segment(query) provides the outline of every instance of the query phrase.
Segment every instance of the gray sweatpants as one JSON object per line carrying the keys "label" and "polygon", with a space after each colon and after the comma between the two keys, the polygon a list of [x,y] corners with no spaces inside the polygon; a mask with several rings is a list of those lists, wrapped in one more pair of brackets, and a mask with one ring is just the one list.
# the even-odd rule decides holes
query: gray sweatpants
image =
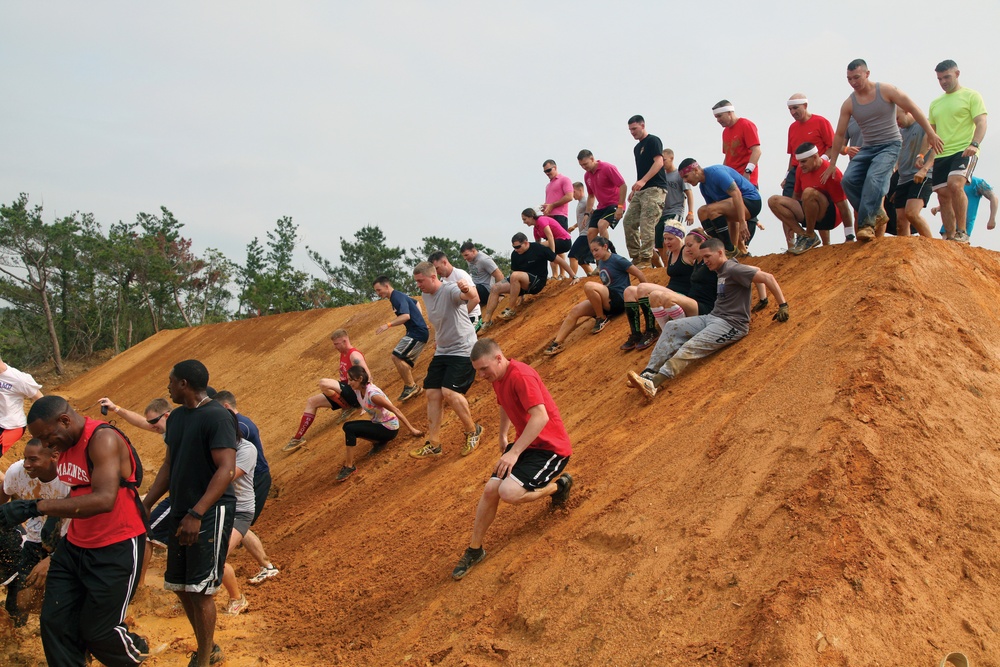
{"label": "gray sweatpants", "polygon": [[646,369],[658,372],[670,379],[675,378],[693,361],[706,357],[716,351],[744,337],[748,331],[748,326],[737,327],[721,318],[712,315],[692,316],[668,322],[654,348]]}

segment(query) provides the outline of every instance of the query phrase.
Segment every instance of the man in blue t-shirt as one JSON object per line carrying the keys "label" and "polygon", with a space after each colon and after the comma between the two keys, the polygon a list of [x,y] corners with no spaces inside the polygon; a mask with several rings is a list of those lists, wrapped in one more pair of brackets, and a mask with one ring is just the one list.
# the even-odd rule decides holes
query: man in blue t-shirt
{"label": "man in blue t-shirt", "polygon": [[747,245],[755,233],[756,224],[748,226],[747,221],[756,218],[761,211],[762,203],[759,191],[753,184],[733,169],[722,164],[702,168],[694,158],[685,158],[678,167],[683,180],[692,186],[698,185],[707,204],[698,209],[698,217],[703,227],[710,235],[723,241],[728,256],[748,256]]}
{"label": "man in blue t-shirt", "polygon": [[[998,199],[991,185],[979,177],[972,177],[971,181],[963,188],[968,200],[966,221],[966,234],[971,236],[978,211],[978,207],[981,199],[986,198],[990,204],[990,216],[987,225],[988,230],[994,229],[996,225],[996,217],[998,209]],[[941,206],[931,208],[932,215],[937,215]],[[946,232],[943,225],[939,233],[946,238]]]}
{"label": "man in blue t-shirt", "polygon": [[415,361],[424,348],[429,338],[428,328],[419,306],[416,301],[407,295],[393,289],[388,276],[377,277],[373,284],[374,290],[380,299],[388,299],[395,315],[394,319],[378,327],[375,334],[381,334],[393,326],[404,325],[406,332],[394,349],[392,355],[392,360],[405,385],[398,400],[404,402],[422,393],[423,389],[415,382],[412,371]]}
{"label": "man in blue t-shirt", "polygon": [[[598,235],[590,243],[591,252],[598,264],[598,271],[601,282],[588,281],[583,286],[586,299],[574,305],[562,323],[556,336],[544,351],[545,356],[553,356],[564,351],[563,342],[576,327],[581,319],[595,317],[595,322],[590,333],[598,334],[605,328],[611,317],[625,311],[624,292],[630,285],[630,276],[634,276],[640,284],[647,281],[641,270],[623,257],[611,252],[608,239]],[[581,279],[575,278],[570,285],[574,285]]]}

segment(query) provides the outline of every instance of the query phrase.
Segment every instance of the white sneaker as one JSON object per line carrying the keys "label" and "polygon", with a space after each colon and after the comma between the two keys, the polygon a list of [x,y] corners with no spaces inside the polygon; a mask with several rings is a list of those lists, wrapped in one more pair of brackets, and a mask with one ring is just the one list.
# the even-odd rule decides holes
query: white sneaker
{"label": "white sneaker", "polygon": [[262,583],[270,578],[276,577],[279,573],[279,569],[272,565],[269,567],[265,566],[254,576],[248,579],[249,583],[256,585]]}

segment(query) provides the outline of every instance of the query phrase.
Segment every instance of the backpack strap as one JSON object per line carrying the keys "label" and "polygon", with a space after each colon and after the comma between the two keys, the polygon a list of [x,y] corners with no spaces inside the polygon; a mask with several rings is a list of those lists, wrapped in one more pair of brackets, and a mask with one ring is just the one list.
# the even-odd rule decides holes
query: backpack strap
{"label": "backpack strap", "polygon": [[[92,439],[97,432],[104,428],[111,428],[118,434],[128,447],[133,463],[133,476],[137,479],[134,482],[119,476],[119,487],[130,489],[137,508],[147,530],[149,529],[149,515],[141,499],[139,492],[142,476],[142,470],[141,461],[136,450],[127,436],[122,430],[110,423],[102,423],[95,428],[90,437]],[[93,463],[89,453],[90,438],[88,440],[85,452],[89,475],[93,473]],[[74,489],[90,487],[90,483],[71,487]]]}

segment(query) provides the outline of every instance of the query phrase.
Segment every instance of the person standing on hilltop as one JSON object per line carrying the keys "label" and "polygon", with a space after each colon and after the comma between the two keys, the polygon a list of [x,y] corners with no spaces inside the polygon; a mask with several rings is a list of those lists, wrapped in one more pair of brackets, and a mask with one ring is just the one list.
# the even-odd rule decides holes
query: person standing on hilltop
{"label": "person standing on hilltop", "polygon": [[633,150],[637,174],[637,179],[628,196],[630,205],[623,218],[623,226],[628,252],[633,264],[642,269],[652,268],[652,257],[655,252],[654,238],[656,225],[660,218],[665,200],[667,184],[663,168],[663,146],[660,139],[646,130],[644,118],[640,115],[634,115],[628,119],[628,130],[637,143]]}
{"label": "person standing on hilltop", "polygon": [[36,382],[32,376],[8,365],[0,357],[0,457],[4,454],[23,436],[27,423],[24,407],[24,401],[29,399],[34,401],[44,397],[40,391],[41,385]]}
{"label": "person standing on hilltop", "polygon": [[820,183],[824,184],[835,175],[837,160],[845,143],[849,121],[853,117],[861,128],[864,145],[851,161],[843,176],[843,190],[857,213],[857,240],[867,242],[876,238],[876,227],[883,227],[890,220],[883,207],[883,201],[889,189],[889,185],[901,146],[901,136],[896,121],[896,105],[910,113],[927,134],[928,141],[935,154],[939,154],[943,146],[942,142],[918,107],[904,92],[888,83],[871,81],[866,61],[857,58],[847,65],[847,79],[854,92],[842,105],[834,141],[827,154],[831,162],[820,178]]}
{"label": "person standing on hilltop", "polygon": [[341,414],[337,424],[347,421],[360,407],[354,392],[347,384],[347,371],[353,366],[360,366],[370,373],[363,354],[351,344],[347,330],[339,329],[331,333],[330,338],[340,355],[339,380],[325,378],[321,379],[318,384],[321,393],[312,396],[308,399],[297,431],[284,447],[283,451],[293,451],[302,445],[305,441],[304,435],[315,419],[316,411],[321,408],[341,409]]}
{"label": "person standing on hilltop", "polygon": [[[499,446],[501,455],[478,503],[470,542],[451,575],[456,580],[463,578],[471,568],[483,560],[486,554],[482,546],[484,536],[495,518],[501,500],[510,504],[522,504],[550,497],[553,507],[566,504],[573,482],[572,477],[563,471],[572,453],[572,445],[555,402],[535,369],[524,363],[505,357],[498,344],[490,338],[483,338],[476,343],[471,352],[472,364],[479,376],[491,383],[499,405]],[[512,424],[517,437],[513,443],[508,443],[508,432]]]}

